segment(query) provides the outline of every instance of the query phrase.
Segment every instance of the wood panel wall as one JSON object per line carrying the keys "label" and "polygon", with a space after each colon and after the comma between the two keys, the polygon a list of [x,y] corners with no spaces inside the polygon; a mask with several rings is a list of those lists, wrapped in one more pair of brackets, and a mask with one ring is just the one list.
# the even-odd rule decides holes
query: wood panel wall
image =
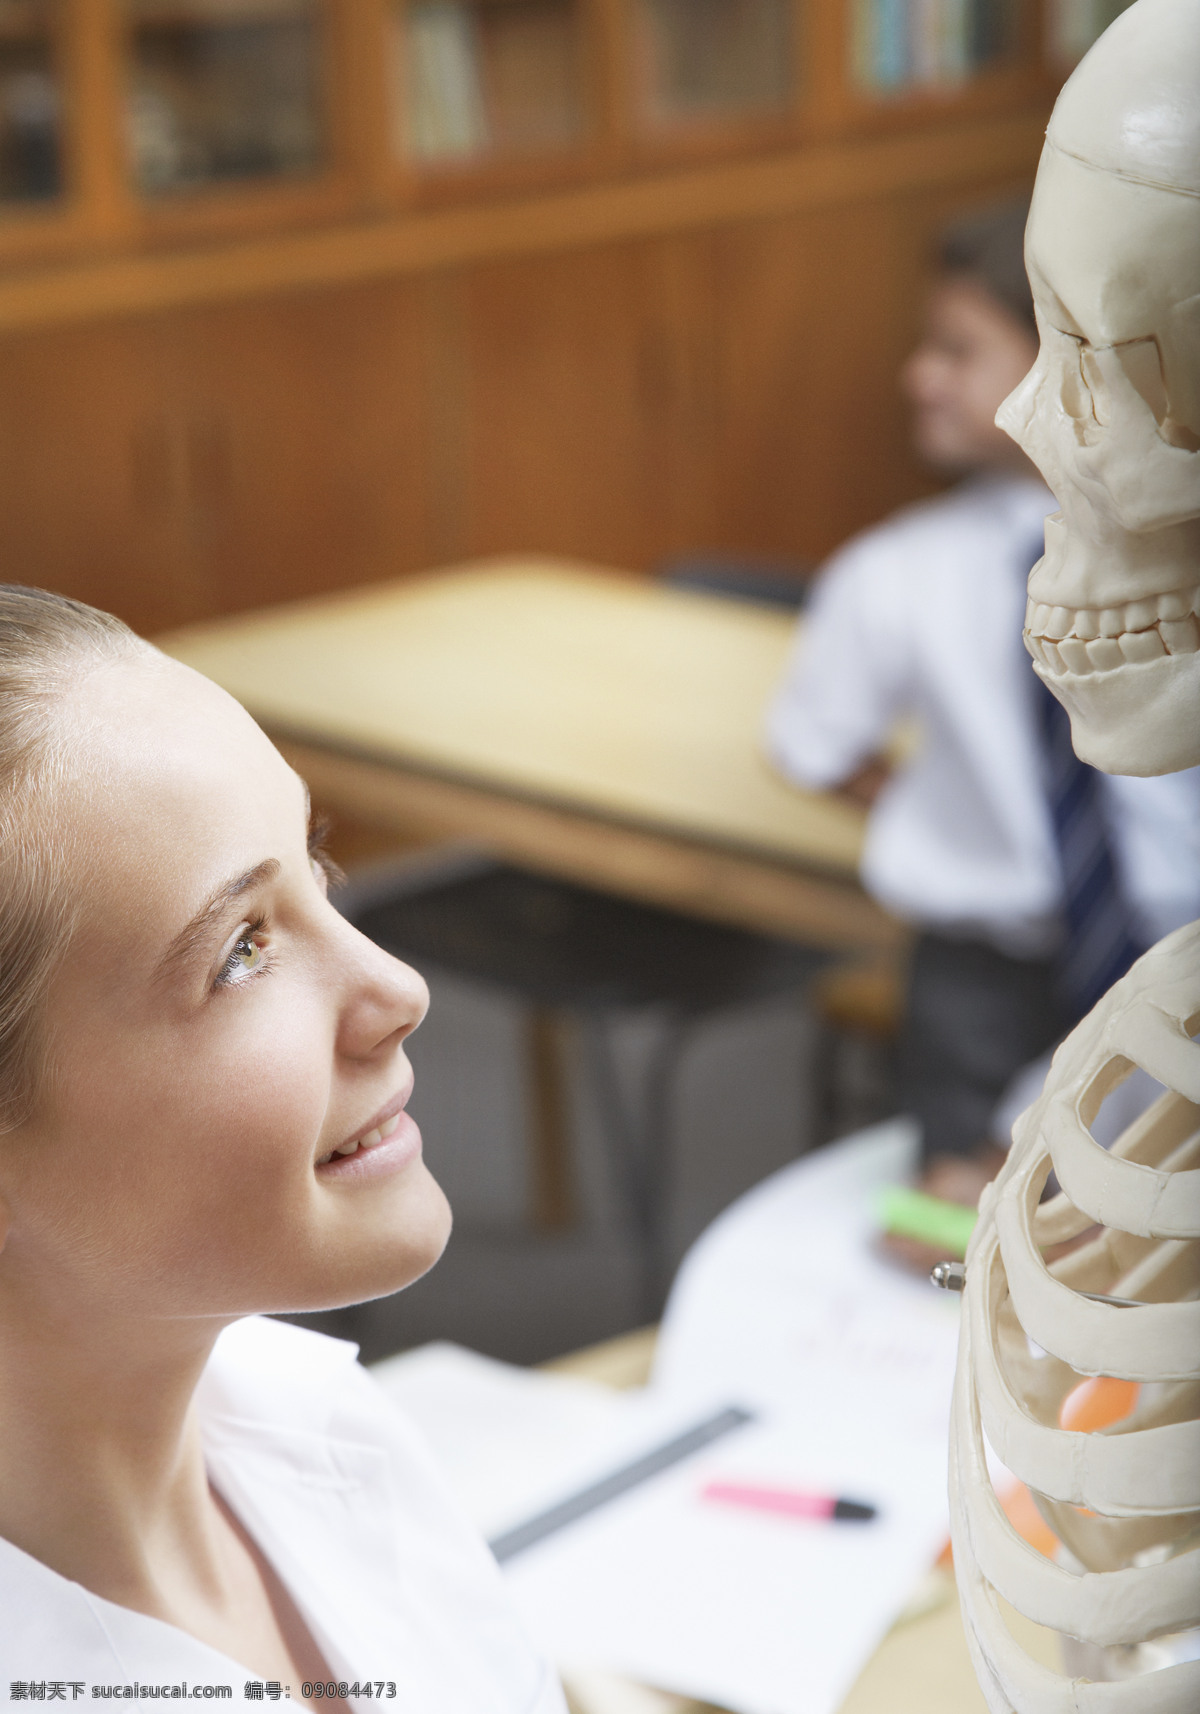
{"label": "wood panel wall", "polygon": [[0,335],[0,530],[6,578],[50,585],[113,609],[144,630],[494,552],[535,550],[648,569],[670,556],[709,550],[816,561],[851,533],[932,485],[912,459],[894,376],[916,333],[930,234],[951,212],[1027,185],[1011,171],[947,188],[902,189],[833,204],[459,263],[356,283],[282,289],[249,298],[9,331]]}

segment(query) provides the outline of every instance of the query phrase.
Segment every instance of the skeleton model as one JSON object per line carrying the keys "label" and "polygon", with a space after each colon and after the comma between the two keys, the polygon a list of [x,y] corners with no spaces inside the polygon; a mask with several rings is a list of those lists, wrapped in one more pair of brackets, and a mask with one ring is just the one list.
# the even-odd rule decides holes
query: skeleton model
{"label": "skeleton model", "polygon": [[[976,1671],[994,1714],[1196,1714],[1200,1701],[1200,1043],[1200,923],[1149,951],[1061,1046],[1040,1099],[1019,1121],[1007,1167],[985,1196],[967,1260],[962,1341],[952,1418],[951,1501],[955,1561]],[[1027,232],[1027,258],[1042,337],[1039,361],[998,417],[1040,467],[1063,509],[1047,522],[1046,555],[1031,575],[1026,640],[1037,671],[1069,711],[1077,753],[1108,772],[1164,773],[1200,760],[1200,0],[1138,0],[1099,41],[1064,88],[1048,129]],[[1019,1538],[996,1501],[985,1463],[984,1438],[1031,1491],[1061,1547],[1052,1561]],[[1064,1401],[1095,1375],[1140,1383],[1133,1412],[1099,1433],[1060,1427]],[[1088,1130],[1105,1096],[1139,1065],[1167,1090],[1107,1153]],[[1064,1674],[1035,1663],[1007,1629],[999,1599],[1064,1635]],[[1041,1249],[1100,1229],[1079,1247],[1047,1266]],[[1052,1168],[1062,1194],[1039,1202]]]}

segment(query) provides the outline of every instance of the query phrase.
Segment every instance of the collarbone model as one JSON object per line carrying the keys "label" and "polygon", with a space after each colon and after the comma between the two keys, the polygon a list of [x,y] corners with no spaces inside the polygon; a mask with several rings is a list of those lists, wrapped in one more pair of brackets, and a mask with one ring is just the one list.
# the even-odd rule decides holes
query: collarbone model
{"label": "collarbone model", "polygon": [[[956,1569],[976,1672],[993,1714],[1195,1714],[1200,1707],[1200,1042],[1200,924],[1191,924],[1147,952],[1058,1049],[1041,1097],[1018,1122],[1007,1166],[984,1196],[966,1264],[963,1330],[951,1425],[951,1514]],[[1110,773],[1165,774],[1200,761],[1200,0],[1139,0],[1108,29],[1065,86],[1050,123],[1030,214],[1026,253],[1041,329],[1040,359],[998,417],[1040,467],[1062,508],[1047,524],[1046,556],[1031,573],[1026,639],[1036,670],[1069,711],[1077,753]],[[1051,1560],[1019,1537],[996,1500],[985,1460],[985,1440],[1029,1489],[1059,1545]],[[1136,1383],[1136,1402],[1127,1416],[1092,1434],[1063,1428],[1063,1405],[1094,1376]],[[1165,1091],[1107,1152],[1089,1131],[1104,1098],[1139,1066]],[[1063,1671],[1036,1663],[1007,1629],[1000,1599],[1063,1636]],[[1042,1250],[1070,1240],[1079,1245],[1048,1265]],[[1040,1201],[1052,1170],[1061,1193]]]}

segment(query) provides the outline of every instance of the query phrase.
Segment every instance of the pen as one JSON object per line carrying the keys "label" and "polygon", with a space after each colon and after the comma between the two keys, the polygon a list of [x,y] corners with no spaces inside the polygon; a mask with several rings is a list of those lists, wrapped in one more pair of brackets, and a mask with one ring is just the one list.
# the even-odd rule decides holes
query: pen
{"label": "pen", "polygon": [[782,1516],[818,1520],[855,1521],[870,1521],[877,1516],[877,1508],[872,1505],[848,1499],[812,1492],[711,1480],[701,1491],[702,1499]]}

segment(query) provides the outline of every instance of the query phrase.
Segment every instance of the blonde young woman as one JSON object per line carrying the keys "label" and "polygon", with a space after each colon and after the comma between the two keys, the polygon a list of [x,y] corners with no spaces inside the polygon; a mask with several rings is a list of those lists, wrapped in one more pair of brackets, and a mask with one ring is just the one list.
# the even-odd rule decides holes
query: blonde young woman
{"label": "blonde young woman", "polygon": [[413,1081],[403,1046],[428,1004],[421,978],[357,934],[329,904],[303,785],[244,711],[211,683],[159,654],[111,617],[43,592],[1,587],[0,608],[0,1695],[55,1693],[60,1700],[157,1695],[230,1700],[318,1699],[328,1683],[363,1708],[390,1701],[410,1714],[562,1714],[561,1692],[511,1616],[491,1557],[454,1513],[423,1453],[345,1347],[260,1315],[348,1304],[402,1288],[436,1261],[449,1231],[449,1209],[422,1161],[420,1134],[405,1109]]}

